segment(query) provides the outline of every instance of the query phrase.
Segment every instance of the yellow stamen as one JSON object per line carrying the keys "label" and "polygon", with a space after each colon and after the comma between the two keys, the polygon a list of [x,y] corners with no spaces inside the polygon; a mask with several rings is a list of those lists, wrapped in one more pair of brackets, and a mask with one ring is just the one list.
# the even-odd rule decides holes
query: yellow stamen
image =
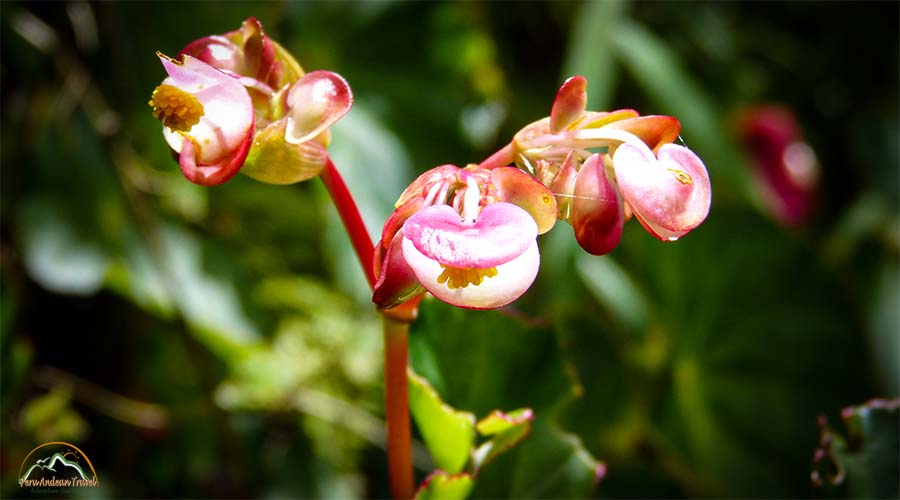
{"label": "yellow stamen", "polygon": [[449,289],[464,288],[471,284],[477,286],[481,284],[485,278],[493,277],[497,275],[497,271],[496,267],[479,269],[477,268],[459,268],[442,265],[444,269],[442,273],[437,277],[437,283],[445,284]]}
{"label": "yellow stamen", "polygon": [[683,170],[671,168],[668,169],[668,171],[672,173],[679,182],[684,185],[692,184],[692,177],[688,173]]}
{"label": "yellow stamen", "polygon": [[161,120],[164,125],[172,130],[186,132],[199,122],[204,113],[204,107],[195,96],[172,85],[162,84],[155,88],[148,103],[153,110],[153,116]]}

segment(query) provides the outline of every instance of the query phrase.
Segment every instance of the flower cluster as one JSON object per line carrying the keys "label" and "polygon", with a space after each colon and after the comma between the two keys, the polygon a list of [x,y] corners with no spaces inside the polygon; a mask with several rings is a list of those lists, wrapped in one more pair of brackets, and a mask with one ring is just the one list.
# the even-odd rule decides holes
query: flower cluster
{"label": "flower cluster", "polygon": [[240,171],[260,181],[277,184],[298,182],[319,175],[327,160],[328,128],[348,111],[352,103],[352,92],[343,78],[329,71],[316,71],[305,74],[299,64],[278,44],[265,35],[258,20],[250,18],[237,30],[221,35],[208,36],[189,43],[176,59],[157,53],[168,76],[153,92],[149,103],[155,116],[163,122],[165,139],[177,156],[182,173],[189,181],[202,185],[215,185],[226,181]]}
{"label": "flower cluster", "polygon": [[702,161],[688,148],[672,143],[680,134],[680,124],[675,118],[664,116],[640,116],[636,111],[627,109],[610,112],[585,112],[586,80],[577,75],[567,80],[560,89],[549,117],[530,124],[517,133],[513,141],[517,164],[549,187],[557,197],[560,218],[573,224],[577,240],[586,251],[598,255],[608,253],[618,245],[625,220],[632,215],[654,236],[663,241],[674,241],[698,226],[707,216],[711,200],[711,189],[708,174]]}
{"label": "flower cluster", "polygon": [[529,125],[516,134],[510,146],[516,167],[504,166],[490,168],[473,165],[462,169],[449,165],[434,168],[417,178],[400,197],[376,247],[375,268],[378,275],[373,301],[382,309],[394,307],[427,291],[450,304],[477,309],[501,307],[522,295],[532,283],[539,267],[539,252],[534,238],[553,227],[557,217],[573,225],[577,241],[588,252],[599,255],[610,252],[620,243],[624,222],[633,215],[652,235],[663,241],[674,241],[698,226],[708,214],[711,198],[710,180],[703,162],[688,148],[673,143],[680,133],[680,122],[668,116],[639,116],[636,111],[586,112],[586,80],[576,76],[566,81],[557,94],[550,116]]}

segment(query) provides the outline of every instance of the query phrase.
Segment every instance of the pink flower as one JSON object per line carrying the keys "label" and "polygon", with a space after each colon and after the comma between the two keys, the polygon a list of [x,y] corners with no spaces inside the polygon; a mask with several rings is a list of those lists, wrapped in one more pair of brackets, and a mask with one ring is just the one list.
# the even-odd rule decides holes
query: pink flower
{"label": "pink flower", "polygon": [[536,240],[537,226],[532,217],[522,209],[510,203],[499,202],[486,206],[478,216],[470,220],[463,220],[453,208],[446,205],[431,206],[417,213],[406,222],[403,229],[402,251],[404,258],[422,286],[439,299],[457,306],[478,309],[496,308],[512,302],[524,293],[532,284],[538,271],[540,258]]}
{"label": "pink flower", "polygon": [[621,195],[631,208],[639,222],[652,234],[663,241],[674,241],[698,226],[708,216],[711,200],[711,187],[706,169],[701,160],[690,149],[674,144],[662,144],[656,157],[643,141],[620,144],[613,154],[613,164]]}
{"label": "pink flower", "polygon": [[269,92],[282,86],[290,80],[298,78],[299,65],[289,65],[289,71],[285,74],[285,63],[277,58],[279,45],[265,35],[261,23],[255,18],[251,17],[243,22],[240,29],[220,35],[212,35],[195,40],[184,47],[180,53],[193,56],[222,71],[238,77],[247,77],[255,80],[266,87]]}
{"label": "pink flower", "polygon": [[191,181],[205,186],[225,182],[239,170],[258,181],[276,184],[295,183],[314,177],[322,171],[328,159],[329,127],[350,110],[354,99],[347,81],[333,72],[320,70],[305,74],[295,59],[277,43],[265,35],[258,20],[250,17],[236,30],[220,35],[206,36],[190,43],[181,51],[182,63],[160,56],[170,77],[156,89],[150,102],[156,116],[164,122],[166,140],[178,154],[182,172]]}
{"label": "pink flower", "polygon": [[404,191],[397,203],[397,209],[385,223],[381,243],[376,246],[375,266],[378,276],[372,300],[382,309],[392,308],[427,291],[439,299],[457,306],[475,309],[497,308],[512,302],[528,289],[536,277],[540,259],[535,237],[551,228],[556,219],[556,208],[553,197],[547,188],[516,168],[507,167],[488,170],[473,166],[462,169],[449,164],[425,172]]}
{"label": "pink flower", "polygon": [[180,62],[158,53],[159,58],[169,76],[154,91],[149,103],[153,110],[153,114],[163,122],[165,139],[178,157],[181,171],[189,181],[202,185],[215,185],[224,182],[237,173],[246,158],[252,143],[255,119],[252,103],[249,95],[240,81],[189,55],[183,55]]}
{"label": "pink flower", "polygon": [[772,106],[762,106],[745,111],[739,122],[739,136],[753,161],[755,182],[767,209],[778,221],[787,226],[797,226],[807,220],[815,209],[820,173],[820,169],[815,153],[804,140],[797,120],[788,109]]}

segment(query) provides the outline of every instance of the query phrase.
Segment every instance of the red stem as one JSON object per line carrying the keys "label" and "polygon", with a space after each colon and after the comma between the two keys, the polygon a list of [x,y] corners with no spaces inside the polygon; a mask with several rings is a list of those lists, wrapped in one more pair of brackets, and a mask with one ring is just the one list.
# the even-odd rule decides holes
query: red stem
{"label": "red stem", "polygon": [[414,494],[414,483],[412,462],[410,420],[408,398],[407,374],[408,336],[409,324],[383,316],[384,338],[385,400],[387,427],[387,445],[389,472],[392,496],[396,499],[411,499]]}
{"label": "red stem", "polygon": [[[409,320],[403,321],[383,315],[384,343],[385,397],[387,429],[387,446],[389,473],[392,495],[398,499],[411,499],[414,493],[414,480],[412,464],[410,418],[409,414],[407,376],[408,338],[409,322],[415,317],[417,301],[396,308],[396,317]],[[376,281],[374,270],[374,246],[354,200],[333,162],[329,158],[320,176],[336,207],[369,283],[373,288]]]}
{"label": "red stem", "polygon": [[371,238],[366,228],[355,201],[339,173],[329,157],[326,165],[320,176],[331,197],[344,225],[370,286],[374,287],[377,278],[374,272],[374,246]]}
{"label": "red stem", "polygon": [[515,160],[515,156],[512,143],[510,143],[505,146],[480,163],[479,166],[487,169],[491,169],[511,165]]}

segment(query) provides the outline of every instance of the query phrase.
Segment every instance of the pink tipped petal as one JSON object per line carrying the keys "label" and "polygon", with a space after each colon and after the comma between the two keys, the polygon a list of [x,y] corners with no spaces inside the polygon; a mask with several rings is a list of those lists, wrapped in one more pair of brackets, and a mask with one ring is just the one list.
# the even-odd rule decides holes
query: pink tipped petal
{"label": "pink tipped petal", "polygon": [[463,288],[451,288],[444,284],[438,282],[438,278],[444,271],[444,267],[438,262],[422,254],[409,239],[404,238],[402,246],[403,254],[422,286],[440,300],[459,307],[474,309],[488,309],[500,307],[510,303],[520,297],[533,283],[539,269],[540,257],[536,239],[532,238],[527,248],[515,258],[503,264],[496,266],[497,275],[484,279],[480,285],[471,284]]}
{"label": "pink tipped petal", "polygon": [[458,212],[448,205],[438,205],[425,208],[408,219],[403,230],[405,236],[419,252],[438,263],[458,268],[491,268],[513,260],[525,251],[537,236],[537,226],[533,218],[526,211],[510,203],[499,202],[484,207],[474,224],[462,221]]}
{"label": "pink tipped petal", "polygon": [[549,189],[529,175],[515,167],[500,167],[491,170],[491,183],[497,187],[499,199],[514,204],[527,211],[534,219],[537,224],[539,234],[543,234],[552,229],[557,219],[557,207],[553,194]]}
{"label": "pink tipped petal", "polygon": [[189,55],[220,70],[231,71],[229,72],[240,73],[242,59],[239,47],[233,42],[224,36],[218,35],[212,35],[194,41],[185,46],[180,53]]}
{"label": "pink tipped petal", "polygon": [[274,60],[274,52],[270,44],[264,34],[261,23],[254,17],[250,17],[243,22],[240,30],[243,40],[244,64],[242,74],[258,78],[266,75],[260,75],[261,72],[265,72]]}
{"label": "pink tipped petal", "polygon": [[191,182],[199,185],[208,186],[218,185],[228,180],[238,172],[247,156],[253,141],[252,133],[246,136],[244,140],[232,154],[215,164],[209,165],[197,164],[196,147],[192,140],[185,138],[180,149],[179,160],[179,166],[184,176]]}
{"label": "pink tipped petal", "polygon": [[658,160],[645,144],[632,142],[619,145],[613,156],[615,172],[622,195],[632,208],[636,217],[650,232],[663,241],[674,241],[699,225],[707,216],[711,200],[711,189],[708,174],[701,160],[690,150],[679,145],[665,144],[659,150]]}
{"label": "pink tipped petal", "polygon": [[421,198],[411,198],[403,204],[396,208],[391,214],[383,226],[382,236],[380,242],[380,246],[385,247],[392,241],[396,234],[400,231],[407,220],[413,215],[422,209],[423,205]]}
{"label": "pink tipped petal", "polygon": [[404,258],[402,248],[403,234],[398,232],[387,248],[380,262],[375,262],[376,268],[380,268],[379,275],[374,286],[373,301],[379,309],[387,309],[397,306],[423,291],[413,270]]}
{"label": "pink tipped petal", "polygon": [[[174,86],[181,90],[194,95],[203,107],[203,113],[199,121],[183,135],[194,140],[196,163],[200,165],[213,165],[229,161],[236,150],[242,147],[247,138],[248,134],[252,135],[255,117],[250,96],[240,81],[189,55],[183,55],[180,63],[161,54],[157,54],[170,77],[162,83]],[[171,137],[166,138],[176,151],[181,151],[175,148]]]}
{"label": "pink tipped petal", "polygon": [[673,117],[667,116],[652,115],[650,116],[636,117],[618,121],[609,124],[608,126],[617,128],[628,131],[638,137],[647,144],[650,149],[655,151],[663,145],[674,142],[678,137],[680,133],[680,122]]}
{"label": "pink tipped petal", "polygon": [[551,110],[550,119],[550,132],[557,133],[576,122],[585,111],[587,97],[586,93],[587,81],[583,76],[572,76],[565,81],[559,90]]}
{"label": "pink tipped petal", "polygon": [[329,71],[319,70],[306,74],[290,89],[287,99],[289,110],[285,140],[295,144],[309,140],[317,136],[349,111],[353,102],[352,92],[346,81],[339,75]]}
{"label": "pink tipped petal", "polygon": [[623,204],[619,194],[607,177],[601,156],[595,153],[587,160],[578,174],[575,185],[571,220],[578,243],[588,252],[595,255],[603,255],[612,251],[620,243],[624,222]]}

